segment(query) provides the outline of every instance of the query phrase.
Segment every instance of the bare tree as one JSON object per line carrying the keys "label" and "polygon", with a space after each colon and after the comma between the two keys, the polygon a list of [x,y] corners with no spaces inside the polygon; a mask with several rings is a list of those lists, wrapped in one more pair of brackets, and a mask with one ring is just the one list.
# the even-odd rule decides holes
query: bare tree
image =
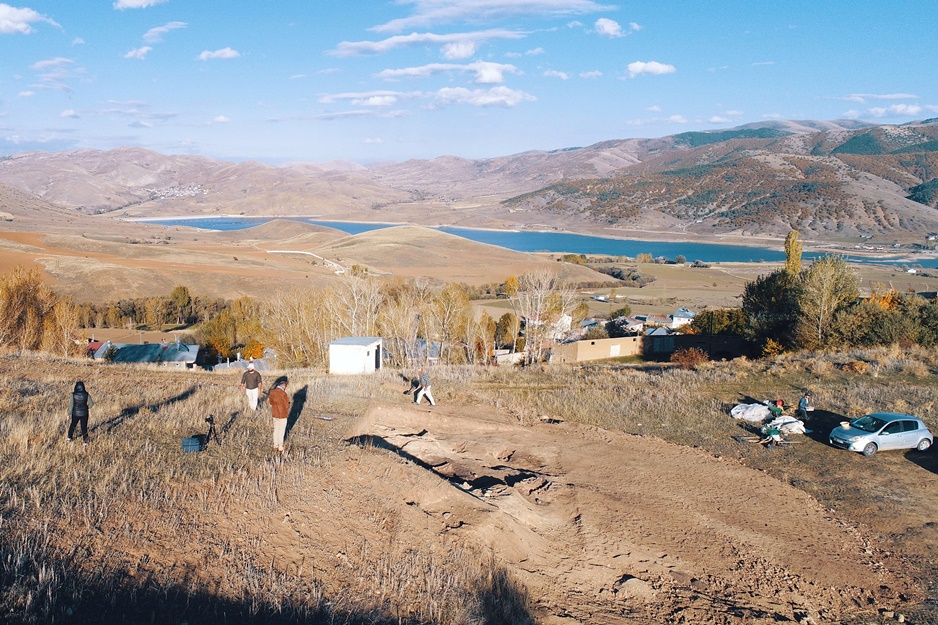
{"label": "bare tree", "polygon": [[334,298],[329,298],[326,304],[330,306],[330,312],[339,323],[344,333],[351,336],[373,336],[377,330],[377,318],[383,298],[379,284],[375,279],[367,277],[359,277],[346,272],[334,287]]}
{"label": "bare tree", "polygon": [[517,297],[518,312],[524,326],[526,360],[530,363],[542,361],[555,342],[563,333],[563,325],[569,332],[570,314],[576,304],[576,293],[561,282],[556,274],[548,270],[539,270],[521,275]]}

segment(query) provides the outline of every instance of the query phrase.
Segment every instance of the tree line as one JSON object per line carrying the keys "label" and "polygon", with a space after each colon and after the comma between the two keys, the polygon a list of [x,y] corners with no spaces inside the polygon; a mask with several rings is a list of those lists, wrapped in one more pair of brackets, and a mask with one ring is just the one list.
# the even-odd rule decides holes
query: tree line
{"label": "tree line", "polygon": [[431,354],[448,363],[487,363],[496,349],[523,351],[530,362],[543,359],[559,336],[558,322],[566,318],[568,326],[586,315],[587,307],[578,303],[575,291],[550,271],[531,272],[493,286],[506,298],[509,309],[496,319],[485,312],[477,316],[471,304],[472,290],[456,282],[437,289],[419,281],[398,279],[379,280],[364,273],[346,274],[323,288],[281,290],[263,302],[246,297],[230,301],[193,296],[185,286],[176,287],[170,295],[99,303],[76,303],[69,297],[59,297],[41,278],[41,270],[17,268],[0,277],[0,343],[14,348],[53,351],[70,356],[84,352],[82,330],[100,328],[149,329],[163,332],[166,324],[175,324],[183,334],[181,340],[198,343],[208,363],[217,358],[262,357],[267,346],[273,349],[284,367],[322,366],[327,363],[329,342],[345,336],[382,336],[387,356],[395,366],[412,366]]}
{"label": "tree line", "polygon": [[868,347],[897,344],[931,346],[938,345],[938,299],[928,299],[913,292],[902,293],[876,284],[869,297],[860,298],[858,275],[840,255],[824,255],[803,269],[801,265],[801,246],[797,231],[790,231],[785,243],[786,265],[745,284],[741,309],[702,310],[695,317],[688,331],[703,334],[737,334],[747,337],[764,356],[786,351],[827,349],[835,347]]}

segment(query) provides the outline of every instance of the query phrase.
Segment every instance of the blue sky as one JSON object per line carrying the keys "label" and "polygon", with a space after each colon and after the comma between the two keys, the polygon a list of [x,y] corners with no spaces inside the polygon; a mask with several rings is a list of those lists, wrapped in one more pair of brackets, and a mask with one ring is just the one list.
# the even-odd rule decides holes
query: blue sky
{"label": "blue sky", "polygon": [[268,162],[348,160],[370,163],[451,155],[476,158],[589,145],[600,141],[725,128],[773,119],[854,119],[893,124],[938,116],[938,3],[933,0],[881,0],[606,2],[597,0],[270,0],[261,3],[236,0],[26,0],[12,4],[0,3],[0,154],[139,146],[165,153]]}

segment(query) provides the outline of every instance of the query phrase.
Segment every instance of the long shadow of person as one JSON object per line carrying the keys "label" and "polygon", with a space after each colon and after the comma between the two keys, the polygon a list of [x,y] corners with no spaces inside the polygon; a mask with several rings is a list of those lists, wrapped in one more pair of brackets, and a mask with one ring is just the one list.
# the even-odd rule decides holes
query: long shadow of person
{"label": "long shadow of person", "polygon": [[288,416],[285,437],[289,435],[300,416],[307,400],[308,390],[308,386],[304,386],[293,394],[290,412]]}
{"label": "long shadow of person", "polygon": [[161,408],[186,399],[193,395],[199,387],[195,385],[177,395],[158,402],[147,404],[143,403],[125,408],[117,415],[109,419],[97,423],[93,426],[89,427],[89,431],[95,431],[101,428],[105,428],[105,431],[110,432],[123,424],[124,422],[137,416],[141,410],[145,408],[150,412],[158,412]]}

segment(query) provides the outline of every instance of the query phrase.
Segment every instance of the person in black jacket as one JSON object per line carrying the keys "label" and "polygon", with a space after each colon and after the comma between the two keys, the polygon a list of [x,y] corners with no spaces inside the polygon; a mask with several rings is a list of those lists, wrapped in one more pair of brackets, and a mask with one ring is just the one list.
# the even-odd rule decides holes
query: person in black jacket
{"label": "person in black jacket", "polygon": [[71,419],[67,437],[72,442],[76,425],[80,424],[84,445],[88,445],[88,425],[89,410],[93,404],[92,398],[85,388],[83,381],[77,381],[70,398],[69,415]]}

